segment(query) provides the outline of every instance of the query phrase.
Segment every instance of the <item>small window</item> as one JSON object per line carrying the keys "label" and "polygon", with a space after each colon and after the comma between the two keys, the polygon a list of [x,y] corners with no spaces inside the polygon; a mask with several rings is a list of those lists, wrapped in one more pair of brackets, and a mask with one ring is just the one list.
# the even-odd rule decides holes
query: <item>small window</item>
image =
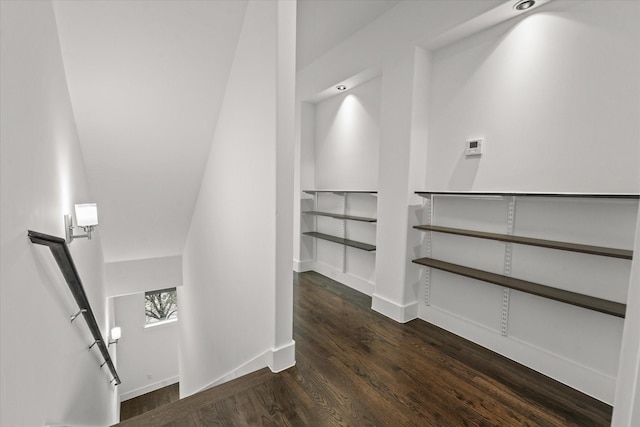
{"label": "small window", "polygon": [[177,320],[177,297],[176,288],[167,289],[145,292],[145,315],[146,319],[145,324],[150,325]]}

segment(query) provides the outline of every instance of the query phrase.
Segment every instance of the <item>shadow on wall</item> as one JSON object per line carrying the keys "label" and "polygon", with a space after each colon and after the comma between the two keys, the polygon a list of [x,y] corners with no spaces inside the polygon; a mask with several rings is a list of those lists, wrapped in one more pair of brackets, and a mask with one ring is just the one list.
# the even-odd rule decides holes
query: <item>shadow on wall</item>
{"label": "shadow on wall", "polygon": [[471,156],[467,157],[463,153],[460,157],[453,171],[450,179],[448,188],[452,190],[471,190],[474,186],[480,163],[481,156]]}

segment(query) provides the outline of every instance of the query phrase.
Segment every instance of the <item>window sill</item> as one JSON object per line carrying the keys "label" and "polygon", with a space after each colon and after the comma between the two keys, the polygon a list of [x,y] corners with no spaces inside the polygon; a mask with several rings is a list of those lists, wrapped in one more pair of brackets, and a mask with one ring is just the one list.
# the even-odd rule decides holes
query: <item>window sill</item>
{"label": "window sill", "polygon": [[171,319],[157,322],[147,324],[146,323],[144,327],[145,329],[150,328],[154,328],[160,326],[167,325],[175,323],[177,323],[178,319],[176,317],[175,319]]}

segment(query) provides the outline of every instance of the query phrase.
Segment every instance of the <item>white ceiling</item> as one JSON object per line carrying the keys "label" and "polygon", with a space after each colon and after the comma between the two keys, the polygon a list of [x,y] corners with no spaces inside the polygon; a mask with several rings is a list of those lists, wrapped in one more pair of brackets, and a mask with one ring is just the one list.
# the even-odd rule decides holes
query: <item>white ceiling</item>
{"label": "white ceiling", "polygon": [[246,5],[245,1],[165,1],[56,1],[54,5],[68,84],[91,191],[99,208],[99,230],[106,262],[182,254],[187,233],[240,31]]}
{"label": "white ceiling", "polygon": [[298,0],[297,7],[297,46],[296,59],[297,69],[303,68],[350,36],[367,25],[399,3],[401,0]]}

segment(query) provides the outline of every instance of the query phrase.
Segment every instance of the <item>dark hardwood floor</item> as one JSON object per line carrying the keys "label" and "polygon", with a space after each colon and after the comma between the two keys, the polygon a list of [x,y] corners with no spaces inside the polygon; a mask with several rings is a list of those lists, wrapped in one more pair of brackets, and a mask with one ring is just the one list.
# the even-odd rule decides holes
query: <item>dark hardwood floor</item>
{"label": "dark hardwood floor", "polygon": [[179,384],[175,383],[154,391],[122,402],[120,412],[120,420],[123,421],[134,417],[168,404],[179,400]]}
{"label": "dark hardwood floor", "polygon": [[294,295],[294,338],[296,342],[296,366],[276,375],[265,369],[123,422],[121,426],[235,426],[264,425],[324,426],[333,425],[368,426],[609,426],[612,411],[611,407],[470,342],[420,320],[399,324],[371,310],[371,299],[316,273],[304,273],[295,276]]}

